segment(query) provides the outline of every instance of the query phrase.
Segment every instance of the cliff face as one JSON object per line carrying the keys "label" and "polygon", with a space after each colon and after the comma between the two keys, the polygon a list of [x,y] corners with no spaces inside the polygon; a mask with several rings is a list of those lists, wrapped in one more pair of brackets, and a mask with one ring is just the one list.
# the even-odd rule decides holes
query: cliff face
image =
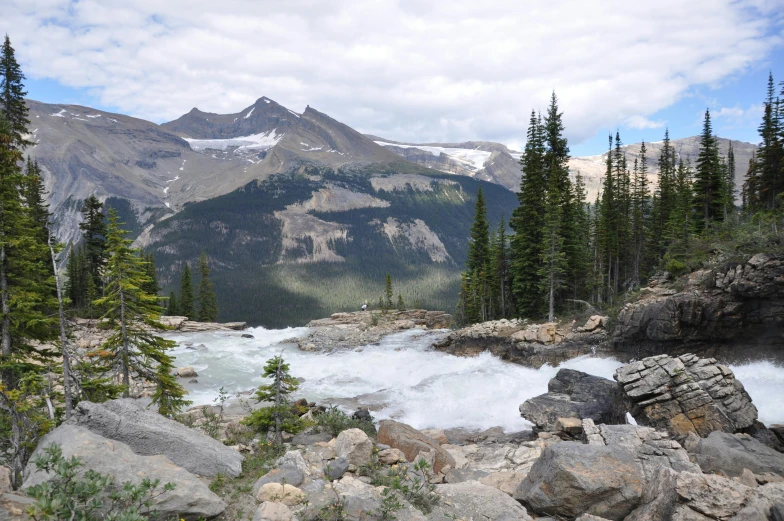
{"label": "cliff face", "polygon": [[664,353],[679,354],[690,352],[732,360],[772,357],[776,359],[784,357],[784,256],[757,254],[743,264],[728,264],[719,269],[698,271],[689,275],[685,288],[679,291],[670,285],[657,285],[643,290],[639,301],[625,305],[620,311],[611,341],[612,347],[621,357],[638,358]]}

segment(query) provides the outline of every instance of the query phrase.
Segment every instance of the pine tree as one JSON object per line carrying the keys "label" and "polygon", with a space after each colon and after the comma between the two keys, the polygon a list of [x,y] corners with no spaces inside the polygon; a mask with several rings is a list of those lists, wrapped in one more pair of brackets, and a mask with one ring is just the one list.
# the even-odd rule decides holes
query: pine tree
{"label": "pine tree", "polygon": [[106,267],[106,282],[105,296],[96,301],[96,305],[106,310],[103,319],[113,332],[103,345],[103,349],[112,353],[111,368],[120,371],[125,398],[130,396],[131,373],[156,384],[156,389],[152,396],[152,403],[157,405],[160,414],[171,415],[189,403],[184,397],[186,392],[171,374],[173,359],[167,352],[177,344],[173,341],[164,339],[154,334],[151,330],[165,328],[160,322],[161,309],[158,296],[145,292],[143,288],[148,281],[146,263],[139,251],[130,247],[132,241],[125,238],[129,232],[121,227],[117,213],[111,209],[107,231],[107,251],[109,255]]}
{"label": "pine tree", "polygon": [[558,177],[553,175],[550,179],[545,210],[545,222],[543,247],[544,253],[541,266],[538,273],[543,291],[547,294],[548,308],[548,321],[554,321],[556,296],[557,292],[563,287],[564,275],[567,264],[563,246],[564,240],[560,233],[562,213],[562,196],[560,192]]}
{"label": "pine tree", "polygon": [[147,282],[145,284],[143,288],[146,293],[153,295],[158,295],[160,291],[160,287],[158,283],[156,267],[155,268],[154,254],[150,253],[146,254],[143,253],[142,255],[145,262]]}
{"label": "pine tree", "polygon": [[519,205],[513,212],[509,225],[515,233],[510,240],[510,268],[513,286],[512,287],[518,314],[523,317],[536,318],[541,316],[545,301],[541,288],[538,275],[543,251],[544,210],[547,187],[547,180],[544,168],[544,139],[541,119],[532,111],[527,134],[527,139],[521,162],[523,175],[518,195]]}
{"label": "pine tree", "polygon": [[194,295],[191,271],[188,263],[186,261],[181,276],[180,291],[179,310],[181,314],[190,320],[194,320],[196,316],[194,309]]}
{"label": "pine tree", "polygon": [[202,322],[213,322],[217,321],[218,315],[218,309],[217,302],[212,283],[209,278],[209,269],[205,252],[202,251],[199,262],[200,268],[199,301],[199,305],[198,320]]}
{"label": "pine tree", "polygon": [[693,186],[694,192],[694,200],[699,216],[697,223],[697,230],[702,230],[710,226],[713,221],[721,220],[723,216],[721,195],[723,191],[722,187],[723,183],[722,174],[720,166],[717,140],[713,133],[709,110],[706,109],[704,121]]}
{"label": "pine tree", "polygon": [[299,418],[292,410],[290,395],[298,389],[298,382],[290,373],[290,367],[279,354],[266,362],[262,376],[272,380],[269,384],[261,385],[256,392],[256,401],[274,404],[254,411],[242,422],[253,427],[262,432],[272,430],[276,444],[282,445],[282,431],[296,432]]}
{"label": "pine tree", "polygon": [[759,194],[759,178],[757,170],[759,165],[755,152],[752,152],[752,156],[749,163],[742,188],[742,203],[744,211],[750,214],[760,207]]}
{"label": "pine tree", "polygon": [[764,209],[773,210],[780,204],[778,197],[780,193],[784,192],[784,173],[782,169],[784,165],[784,139],[780,101],[776,96],[772,71],[769,75],[762,122],[758,129],[762,140],[758,146],[756,174],[758,181],[755,187],[758,191],[753,197]]}
{"label": "pine tree", "polygon": [[676,197],[675,181],[676,153],[671,143],[668,128],[665,132],[663,144],[659,159],[659,167],[658,182],[653,200],[650,245],[651,243],[651,264],[656,263],[664,254],[666,247],[664,236],[665,227],[674,206]]}
{"label": "pine tree", "polygon": [[399,311],[405,311],[406,307],[405,308],[405,303],[403,299],[401,294],[399,293],[398,295],[396,309]]}
{"label": "pine tree", "polygon": [[487,219],[487,211],[484,197],[481,186],[478,189],[476,200],[474,221],[471,229],[471,237],[468,248],[467,260],[466,265],[467,271],[472,272],[476,270],[480,271],[484,270],[489,258],[489,225]]}
{"label": "pine tree", "polygon": [[647,149],[644,141],[641,145],[639,162],[635,159],[633,171],[632,192],[632,223],[631,227],[633,250],[633,261],[632,288],[639,286],[645,255],[645,247],[647,243],[647,221],[649,213],[648,203],[649,198],[647,174],[648,168]]}
{"label": "pine tree", "polygon": [[0,56],[0,110],[10,127],[10,146],[16,149],[22,150],[33,143],[27,139],[29,121],[28,114],[28,108],[24,99],[27,93],[22,82],[25,78],[15,57],[15,52],[10,42],[8,35],[6,35]]}

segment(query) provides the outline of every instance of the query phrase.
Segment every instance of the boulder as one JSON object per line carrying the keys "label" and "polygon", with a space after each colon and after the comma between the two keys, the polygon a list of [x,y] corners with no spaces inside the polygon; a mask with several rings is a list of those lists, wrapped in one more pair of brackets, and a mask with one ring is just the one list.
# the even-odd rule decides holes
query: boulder
{"label": "boulder", "polygon": [[333,449],[338,457],[343,457],[351,464],[358,466],[366,465],[370,463],[373,446],[372,442],[365,432],[357,428],[352,428],[344,431],[339,434],[334,445]]}
{"label": "boulder", "polygon": [[243,456],[238,452],[224,445],[220,442],[196,430],[164,417],[156,412],[145,408],[134,399],[119,399],[102,403],[80,402],[76,408],[75,423],[101,436],[127,444],[135,453],[143,456],[152,455],[164,455],[177,465],[199,476],[213,477],[219,474],[235,477],[241,473]]}
{"label": "boulder", "polygon": [[11,469],[6,466],[0,466],[0,494],[11,490]]}
{"label": "boulder", "polygon": [[584,326],[582,326],[582,331],[587,332],[591,332],[603,327],[607,322],[609,318],[605,316],[597,315],[592,315],[586,322]]}
{"label": "boulder", "polygon": [[548,393],[526,400],[519,408],[521,415],[539,428],[546,431],[557,431],[556,422],[561,418],[593,419],[596,423],[613,424],[626,424],[626,411],[623,400],[623,395],[615,382],[571,369],[560,369],[556,375],[548,384]]}
{"label": "boulder", "polygon": [[436,491],[441,498],[427,519],[431,521],[445,521],[459,519],[471,520],[502,521],[518,520],[523,521],[533,521],[524,507],[506,494],[496,488],[472,481],[460,483],[436,485]]}
{"label": "boulder", "polygon": [[620,521],[640,503],[645,484],[645,480],[641,467],[634,456],[622,448],[610,446],[586,445],[573,442],[562,442],[546,447],[518,489],[515,497],[521,500],[537,513],[573,518],[585,513],[601,516],[613,521]]}
{"label": "boulder", "polygon": [[253,495],[255,496],[258,492],[260,488],[268,483],[283,483],[297,487],[298,487],[303,483],[305,476],[301,470],[292,465],[287,464],[272,470],[257,480],[253,487]]}
{"label": "boulder", "polygon": [[378,456],[379,462],[383,464],[390,465],[406,461],[406,457],[404,453],[400,450],[395,448],[390,448],[379,451]]}
{"label": "boulder", "polygon": [[756,474],[772,473],[784,477],[784,455],[774,450],[745,434],[731,434],[717,431],[712,433],[706,439],[701,439],[693,451],[697,461],[703,471],[713,473],[723,472],[731,477],[741,476],[745,468]]}
{"label": "boulder", "polygon": [[514,496],[514,495],[527,474],[526,473],[512,472],[505,472],[494,472],[478,479],[479,482],[485,485],[493,487],[501,491],[510,496]]}
{"label": "boulder", "polygon": [[81,458],[84,470],[91,470],[111,476],[118,485],[125,482],[140,483],[143,478],[159,479],[161,484],[171,483],[175,484],[175,489],[154,498],[151,508],[158,511],[163,518],[178,516],[187,520],[195,520],[201,517],[212,518],[222,513],[226,507],[225,503],[215,494],[196,476],[178,466],[164,455],[145,456],[135,453],[131,447],[121,442],[105,438],[84,427],[70,424],[63,424],[46,435],[39,443],[25,471],[26,478],[23,485],[23,490],[49,480],[51,475],[37,470],[32,462],[42,450],[52,444],[57,444],[61,446],[64,458],[75,456]]}
{"label": "boulder", "polygon": [[677,357],[662,355],[646,358],[619,368],[613,376],[621,385],[630,412],[638,424],[666,430],[677,439],[683,439],[691,432],[705,438],[713,431],[735,432],[751,427],[757,419],[757,411],[744,387],[734,376],[730,369],[711,358],[701,359],[691,353]]}
{"label": "boulder", "polygon": [[324,468],[324,472],[325,476],[332,480],[336,480],[342,478],[344,474],[345,474],[349,467],[349,461],[344,457],[339,457],[326,464]]}
{"label": "boulder", "polygon": [[298,488],[292,485],[277,483],[268,483],[259,488],[256,494],[256,499],[261,502],[278,502],[288,506],[293,506],[305,501],[305,494]]}
{"label": "boulder", "polygon": [[283,503],[266,501],[257,508],[252,521],[296,521],[296,517],[289,507]]}
{"label": "boulder", "polygon": [[175,373],[178,377],[185,378],[193,378],[199,376],[193,367],[189,366],[184,367],[176,368]]}
{"label": "boulder", "polygon": [[439,443],[439,445],[448,444],[449,440],[446,435],[442,429],[424,429],[420,431],[425,435]]}
{"label": "boulder", "polygon": [[391,447],[401,450],[405,454],[407,461],[414,461],[420,452],[428,452],[433,449],[435,453],[433,472],[439,474],[445,465],[455,468],[455,460],[446,450],[442,449],[438,442],[407,425],[393,420],[384,420],[380,422],[378,433],[378,441]]}
{"label": "boulder", "polygon": [[610,521],[605,518],[589,514],[583,514],[575,519],[575,521]]}

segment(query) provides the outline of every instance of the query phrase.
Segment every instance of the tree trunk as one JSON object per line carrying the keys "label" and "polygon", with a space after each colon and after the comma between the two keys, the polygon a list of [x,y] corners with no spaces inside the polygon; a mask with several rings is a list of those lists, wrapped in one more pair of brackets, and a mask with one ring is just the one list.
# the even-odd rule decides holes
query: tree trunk
{"label": "tree trunk", "polygon": [[276,379],[275,386],[276,384],[275,407],[275,436],[276,442],[279,446],[282,445],[282,438],[280,422],[281,410],[280,411],[281,397],[281,368],[282,360],[278,360],[276,371]]}
{"label": "tree trunk", "polygon": [[70,357],[67,346],[67,336],[65,326],[65,318],[62,294],[54,249],[52,245],[52,237],[51,230],[48,230],[48,243],[51,255],[54,273],[58,303],[59,322],[60,328],[61,351],[63,360],[63,373],[64,389],[65,411],[66,419],[70,418],[72,413],[73,403],[71,385]]}
{"label": "tree trunk", "polygon": [[130,396],[129,367],[129,349],[125,316],[124,292],[120,288],[120,316],[121,326],[122,346],[123,356],[122,354],[123,365],[122,369],[123,373],[123,384],[125,388],[123,395],[126,398]]}
{"label": "tree trunk", "polygon": [[[2,315],[2,336],[0,340],[0,351],[4,358],[9,358],[11,354],[10,315],[10,304],[9,300],[8,287],[6,259],[6,250],[4,245],[0,249],[0,296]],[[2,375],[4,386],[8,389],[14,389],[13,375],[11,370],[6,370]]]}

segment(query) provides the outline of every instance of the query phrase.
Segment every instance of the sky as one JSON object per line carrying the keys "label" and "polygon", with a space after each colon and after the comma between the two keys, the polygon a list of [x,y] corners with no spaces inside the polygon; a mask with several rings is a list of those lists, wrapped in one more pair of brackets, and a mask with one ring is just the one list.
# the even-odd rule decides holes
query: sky
{"label": "sky", "polygon": [[674,139],[699,134],[705,109],[711,110],[717,135],[756,143],[768,73],[784,81],[784,0],[603,0],[552,0],[545,2],[497,0],[273,0],[0,0],[0,30],[9,35],[26,78],[28,97],[49,103],[73,103],[131,115],[160,123],[177,118],[195,106],[207,112],[236,113],[264,95],[299,113],[309,105],[360,131],[403,142],[497,141],[521,149],[532,110],[544,111],[553,90],[557,94],[573,156],[598,154],[606,150],[608,133],[620,132],[623,142],[661,141],[666,127]]}

